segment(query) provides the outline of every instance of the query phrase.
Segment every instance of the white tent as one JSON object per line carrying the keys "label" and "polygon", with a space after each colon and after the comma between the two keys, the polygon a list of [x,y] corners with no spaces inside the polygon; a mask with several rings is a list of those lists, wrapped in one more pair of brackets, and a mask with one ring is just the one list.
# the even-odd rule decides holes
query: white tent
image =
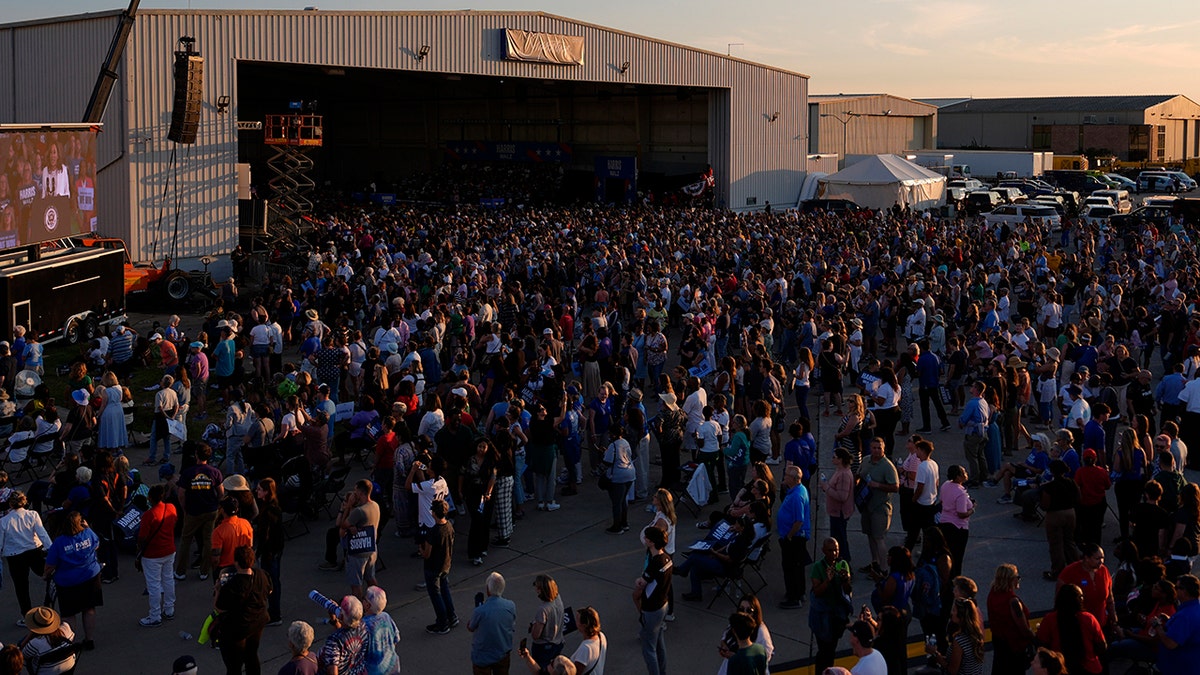
{"label": "white tent", "polygon": [[876,209],[887,209],[898,203],[903,206],[918,210],[934,208],[944,204],[946,178],[896,155],[887,154],[871,156],[836,173],[825,177],[819,181],[818,197],[825,199],[849,199],[861,206]]}

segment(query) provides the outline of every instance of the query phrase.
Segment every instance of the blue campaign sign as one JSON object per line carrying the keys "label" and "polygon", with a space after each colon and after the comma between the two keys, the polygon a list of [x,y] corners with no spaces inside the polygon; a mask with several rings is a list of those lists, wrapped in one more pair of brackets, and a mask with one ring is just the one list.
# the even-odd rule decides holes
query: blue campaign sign
{"label": "blue campaign sign", "polygon": [[637,176],[637,163],[635,157],[625,157],[599,156],[595,159],[595,169],[597,176],[604,178],[618,178],[635,180]]}

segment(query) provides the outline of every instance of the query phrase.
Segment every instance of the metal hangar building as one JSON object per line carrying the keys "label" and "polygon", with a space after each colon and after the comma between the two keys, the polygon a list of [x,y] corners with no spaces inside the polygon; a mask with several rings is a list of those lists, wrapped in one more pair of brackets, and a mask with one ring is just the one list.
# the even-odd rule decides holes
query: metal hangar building
{"label": "metal hangar building", "polygon": [[[120,76],[104,115],[97,156],[99,230],[126,240],[134,258],[146,259],[173,228],[180,261],[228,253],[239,240],[239,187],[246,198],[248,165],[256,186],[265,180],[261,167],[269,151],[260,122],[299,104],[322,115],[323,142],[314,154],[313,181],[343,187],[378,184],[380,192],[412,172],[428,171],[471,150],[498,157],[561,162],[565,171],[595,175],[597,197],[615,192],[599,172],[610,166],[618,192],[636,178],[698,176],[708,164],[714,168],[716,205],[737,210],[794,204],[804,177],[809,133],[807,75],[540,12],[404,12],[181,10],[139,10],[117,72]],[[0,53],[13,56],[0,65],[0,124],[79,121],[122,13],[115,11],[0,25]],[[174,55],[187,35],[204,61],[198,134],[194,145],[179,145],[167,139],[173,111]]]}

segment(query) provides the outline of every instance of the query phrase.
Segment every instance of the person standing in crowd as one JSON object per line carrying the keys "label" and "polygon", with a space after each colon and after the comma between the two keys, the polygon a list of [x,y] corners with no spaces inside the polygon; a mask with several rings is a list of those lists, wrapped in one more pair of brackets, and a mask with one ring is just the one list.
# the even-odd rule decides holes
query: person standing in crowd
{"label": "person standing in crowd", "polygon": [[98,391],[101,401],[101,406],[99,414],[99,432],[97,442],[97,448],[120,451],[129,446],[129,439],[122,404],[124,394],[116,375],[113,371],[106,371],[101,378],[102,388]]}
{"label": "person standing in crowd", "polygon": [[784,496],[776,516],[785,586],[785,596],[779,606],[783,609],[795,609],[803,606],[804,588],[804,572],[812,561],[807,547],[811,534],[810,506],[808,493],[801,481],[801,468],[795,465],[786,467],[784,474]]}
{"label": "person standing in crowd", "polygon": [[865,507],[862,511],[862,530],[867,539],[872,561],[858,571],[883,575],[888,559],[888,551],[886,539],[891,523],[892,509],[891,494],[897,492],[899,487],[899,478],[895,467],[885,455],[885,444],[882,438],[876,437],[870,441],[870,456],[861,466],[859,475],[869,492]]}
{"label": "person standing in crowd", "polygon": [[253,524],[255,552],[261,568],[271,580],[272,588],[269,598],[269,626],[282,625],[281,608],[281,564],[286,538],[281,505],[278,500],[277,485],[273,478],[264,477],[259,482],[255,490],[259,510]]}
{"label": "person standing in crowd", "polygon": [[545,667],[562,652],[565,645],[563,631],[563,617],[564,613],[563,602],[558,591],[558,586],[554,579],[544,574],[540,574],[535,577],[533,585],[538,597],[541,602],[530,625],[529,631],[532,641],[530,650],[534,660],[540,667]]}
{"label": "person standing in crowd", "polygon": [[1200,579],[1190,574],[1179,576],[1176,582],[1176,589],[1179,601],[1178,609],[1173,616],[1167,618],[1163,615],[1156,616],[1157,631],[1160,647],[1158,654],[1157,666],[1163,675],[1172,675],[1193,672],[1198,658],[1200,658],[1200,633],[1197,629],[1200,625]]}
{"label": "person standing in crowd", "polygon": [[419,553],[423,559],[424,581],[422,585],[427,591],[435,612],[435,622],[425,627],[427,633],[443,635],[449,633],[450,629],[458,625],[459,621],[453,605],[448,576],[452,563],[455,533],[453,528],[447,520],[448,507],[445,500],[440,497],[433,500],[430,507],[430,516],[433,522],[432,526],[421,526],[424,531],[420,538]]}
{"label": "person standing in crowd", "polygon": [[[75,634],[70,625],[61,619],[59,615],[53,608],[43,606],[31,609],[26,615],[24,622],[27,627],[28,632],[19,643],[20,654],[30,675],[46,675],[73,672],[77,665],[78,658],[75,652],[63,649],[72,644]],[[11,673],[17,675],[21,672],[19,668]]]}
{"label": "person standing in crowd", "polygon": [[932,457],[934,449],[932,442],[922,439],[914,444],[918,461],[914,477],[913,510],[911,518],[912,529],[906,533],[905,546],[911,550],[915,547],[922,531],[927,527],[934,525],[935,515],[938,509],[939,475],[939,467]]}
{"label": "person standing in crowd", "polygon": [[506,585],[504,577],[499,572],[491,572],[485,584],[486,595],[481,603],[477,596],[477,604],[467,625],[468,631],[472,632],[471,660],[475,675],[507,675],[510,667],[517,608],[513,602],[503,597]]}
{"label": "person standing in crowd", "polygon": [[310,650],[315,638],[315,633],[311,625],[303,621],[294,621],[289,625],[287,633],[287,641],[292,658],[280,668],[277,675],[318,675],[318,665],[316,657]]}
{"label": "person standing in crowd", "polygon": [[138,621],[142,627],[153,627],[161,625],[163,619],[173,619],[175,615],[176,594],[173,572],[176,549],[174,538],[178,515],[174,505],[165,501],[166,487],[163,483],[151,487],[148,493],[149,509],[142,514],[138,534],[138,550],[149,600],[149,614]]}
{"label": "person standing in crowd", "polygon": [[1036,634],[1037,641],[1062,653],[1065,658],[1068,673],[1088,673],[1096,675],[1104,671],[1100,656],[1106,650],[1107,645],[1101,625],[1093,615],[1085,610],[1083,592],[1080,587],[1073,584],[1063,584],[1057,588],[1053,610],[1042,619]]}
{"label": "person standing in crowd", "polygon": [[95,648],[93,637],[95,630],[95,608],[104,604],[101,580],[101,565],[97,557],[100,539],[86,524],[78,511],[70,511],[63,520],[61,532],[50,545],[46,556],[45,577],[53,580],[57,588],[59,606],[64,620],[72,621],[76,614],[82,614],[82,623],[84,630],[83,648],[90,651]]}
{"label": "person standing in crowd", "polygon": [[185,580],[193,538],[198,537],[201,548],[200,580],[206,580],[212,571],[210,558],[206,553],[211,550],[212,534],[220,504],[224,496],[223,477],[220,471],[208,464],[212,456],[212,447],[200,440],[194,447],[197,463],[182,470],[178,483],[179,501],[184,515],[180,548],[175,559],[175,580],[180,581]]}
{"label": "person standing in crowd", "polygon": [[238,548],[253,545],[253,530],[249,520],[241,515],[238,500],[228,495],[221,501],[219,521],[212,533],[211,563],[214,573],[218,578],[224,569],[235,564],[234,556]]}
{"label": "person standing in crowd", "polygon": [[[29,589],[29,575],[31,571],[40,577],[44,572],[47,546],[51,543],[51,538],[42,524],[41,516],[37,511],[26,509],[27,499],[24,493],[12,490],[7,499],[7,511],[0,519],[0,554],[12,580],[21,615],[27,614],[32,607]],[[17,622],[19,626],[24,626],[24,618]]]}
{"label": "person standing in crowd", "polygon": [[317,657],[320,672],[332,675],[365,673],[368,655],[369,635],[363,620],[364,609],[361,601],[353,595],[344,596],[335,615],[331,615],[330,622],[336,629],[326,640]]}
{"label": "person standing in crowd", "polygon": [[985,453],[992,414],[991,406],[984,398],[988,385],[980,379],[971,385],[971,397],[966,403],[957,423],[964,433],[964,451],[969,475],[975,476],[979,479],[989,475]]}
{"label": "person standing in crowd", "polygon": [[238,675],[244,671],[249,675],[260,675],[261,667],[258,652],[263,630],[269,619],[267,607],[271,588],[269,578],[259,569],[255,568],[256,557],[251,545],[241,545],[233,553],[235,573],[218,588],[214,604],[220,626],[220,649],[227,675]]}
{"label": "person standing in crowd", "polygon": [[986,600],[989,624],[992,632],[993,652],[992,673],[1024,672],[1030,663],[1027,651],[1035,638],[1029,622],[1030,611],[1017,594],[1021,579],[1016,565],[1004,563],[996,567],[994,578]]}
{"label": "person standing in crowd", "polygon": [[380,516],[379,505],[371,499],[372,483],[366,479],[361,479],[355,483],[354,489],[346,496],[337,520],[339,538],[346,543],[346,577],[354,597],[361,598],[364,588],[375,584],[375,568],[377,557]]}
{"label": "person standing in crowd", "polygon": [[1057,580],[1058,575],[1067,564],[1076,561],[1080,555],[1075,541],[1076,517],[1076,507],[1079,501],[1079,490],[1075,483],[1067,476],[1069,467],[1062,459],[1055,459],[1050,464],[1049,469],[1053,478],[1041,490],[1041,505],[1044,512],[1044,526],[1049,547],[1051,568],[1042,575],[1048,580]]}
{"label": "person standing in crowd", "polygon": [[1116,604],[1113,595],[1113,582],[1108,569],[1104,564],[1104,551],[1098,544],[1086,542],[1081,545],[1081,555],[1080,559],[1068,565],[1060,572],[1057,583],[1057,588],[1070,584],[1077,586],[1083,591],[1083,609],[1090,613],[1103,628],[1113,628],[1117,620]]}
{"label": "person standing in crowd", "polygon": [[930,401],[934,404],[940,423],[940,431],[949,431],[950,426],[940,392],[941,360],[934,352],[927,349],[927,343],[923,342],[918,345],[919,356],[916,362],[916,367],[919,385],[919,398],[923,424],[917,433],[928,433],[932,432],[931,424]]}
{"label": "person standing in crowd", "polygon": [[673,566],[671,556],[665,552],[666,534],[656,527],[646,527],[641,535],[648,543],[647,551],[648,555],[644,571],[634,584],[633,601],[641,616],[641,627],[639,633],[643,655],[649,675],[665,675],[667,660],[665,638],[665,618],[667,610],[667,598],[671,590]]}
{"label": "person standing in crowd", "polygon": [[366,662],[367,675],[399,675],[401,668],[400,658],[396,648],[401,638],[399,630],[391,616],[386,612],[387,594],[383,589],[377,586],[371,586],[364,592],[363,609],[364,614],[363,621],[368,636],[369,644]]}
{"label": "person standing in crowd", "polygon": [[961,574],[970,532],[970,519],[976,509],[975,501],[970,496],[965,487],[968,476],[967,470],[959,465],[951,465],[947,470],[948,480],[942,485],[940,517],[939,526],[945,538],[952,560],[950,576],[955,578]]}
{"label": "person standing in crowd", "polygon": [[854,675],[887,675],[889,672],[887,664],[882,653],[873,648],[876,636],[871,624],[863,620],[856,620],[849,627],[851,651],[858,661],[850,673]]}
{"label": "person standing in crowd", "polygon": [[603,456],[603,470],[610,483],[608,489],[612,512],[612,525],[605,531],[611,534],[621,534],[629,530],[627,496],[630,486],[634,482],[636,475],[632,457],[632,450],[629,444],[623,437],[624,430],[621,424],[614,424],[608,431],[607,435],[611,440]]}
{"label": "person standing in crowd", "polygon": [[840,558],[839,541],[829,536],[822,544],[823,557],[811,566],[810,577],[812,598],[809,612],[808,625],[817,644],[817,651],[814,662],[816,672],[822,672],[833,665],[837,645],[846,628],[853,609],[850,564]]}

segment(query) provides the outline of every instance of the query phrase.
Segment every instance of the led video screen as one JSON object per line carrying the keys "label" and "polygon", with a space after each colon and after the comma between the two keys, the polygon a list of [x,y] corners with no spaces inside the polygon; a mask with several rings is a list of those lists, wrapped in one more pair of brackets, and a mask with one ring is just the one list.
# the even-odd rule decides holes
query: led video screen
{"label": "led video screen", "polygon": [[96,181],[96,129],[82,128],[77,130],[0,128],[0,250],[91,232],[96,229],[95,187]]}

